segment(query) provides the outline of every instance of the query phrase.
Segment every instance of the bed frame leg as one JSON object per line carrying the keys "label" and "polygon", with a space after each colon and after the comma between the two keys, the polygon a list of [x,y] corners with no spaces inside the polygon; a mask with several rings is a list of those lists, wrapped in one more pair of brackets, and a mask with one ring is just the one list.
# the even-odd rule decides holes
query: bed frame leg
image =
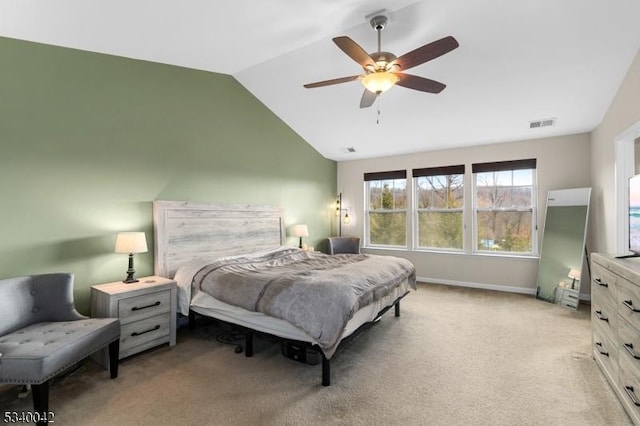
{"label": "bed frame leg", "polygon": [[323,352],[322,355],[322,385],[325,386],[330,386],[330,360],[326,358],[326,357]]}
{"label": "bed frame leg", "polygon": [[196,315],[194,311],[190,310],[189,309],[188,320],[188,329],[191,330],[195,330],[196,326]]}
{"label": "bed frame leg", "polygon": [[395,304],[395,317],[400,317],[400,300],[398,299]]}
{"label": "bed frame leg", "polygon": [[245,333],[245,356],[248,357],[252,357],[253,355],[253,331],[251,330],[246,330]]}

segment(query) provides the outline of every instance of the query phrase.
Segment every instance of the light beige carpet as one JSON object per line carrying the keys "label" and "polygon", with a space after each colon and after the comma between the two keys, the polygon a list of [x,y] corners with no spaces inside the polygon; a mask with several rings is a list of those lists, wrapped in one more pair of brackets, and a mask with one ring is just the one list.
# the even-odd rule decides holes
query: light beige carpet
{"label": "light beige carpet", "polygon": [[[121,361],[119,376],[115,381],[90,360],[74,374],[56,382],[50,391],[50,408],[55,414],[55,425],[291,425],[314,424],[363,425],[623,425],[631,423],[591,356],[590,319],[587,305],[575,312],[522,295],[436,285],[420,284],[418,290],[403,299],[401,318],[395,318],[392,310],[378,323],[355,338],[343,343],[332,360],[332,386],[320,386],[321,367],[302,364],[283,357],[278,342],[262,338],[256,340],[254,357],[248,358],[215,341],[216,326],[206,326],[193,331],[180,328],[176,347],[165,345]],[[17,399],[18,387],[1,386],[0,405],[3,410],[31,410],[31,399]]]}

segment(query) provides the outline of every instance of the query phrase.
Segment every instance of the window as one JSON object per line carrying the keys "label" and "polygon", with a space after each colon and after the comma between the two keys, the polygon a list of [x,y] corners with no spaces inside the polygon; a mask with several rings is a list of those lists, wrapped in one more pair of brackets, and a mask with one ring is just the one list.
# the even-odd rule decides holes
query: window
{"label": "window", "polygon": [[370,245],[407,247],[406,228],[407,219],[406,210],[407,202],[406,179],[406,170],[395,171],[374,173],[365,173],[364,177],[368,199],[366,217],[367,215],[367,229],[368,233],[367,240]]}
{"label": "window", "polygon": [[413,169],[413,173],[415,193],[415,202],[416,246],[420,248],[455,249],[463,250],[463,218],[464,196],[464,165],[455,166]]}
{"label": "window", "polygon": [[535,177],[536,159],[473,164],[475,196],[474,201],[476,250],[482,252],[491,252],[529,254],[533,254],[537,248],[535,238]]}

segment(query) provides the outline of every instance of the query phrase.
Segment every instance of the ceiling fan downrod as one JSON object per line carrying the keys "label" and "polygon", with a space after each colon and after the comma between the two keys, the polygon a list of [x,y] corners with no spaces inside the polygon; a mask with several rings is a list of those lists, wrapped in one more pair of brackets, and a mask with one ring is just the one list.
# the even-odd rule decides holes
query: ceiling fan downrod
{"label": "ceiling fan downrod", "polygon": [[387,16],[382,15],[378,15],[373,17],[370,21],[371,26],[377,33],[377,48],[378,46],[377,52],[382,52],[381,45],[381,34],[382,30],[387,26],[388,20]]}

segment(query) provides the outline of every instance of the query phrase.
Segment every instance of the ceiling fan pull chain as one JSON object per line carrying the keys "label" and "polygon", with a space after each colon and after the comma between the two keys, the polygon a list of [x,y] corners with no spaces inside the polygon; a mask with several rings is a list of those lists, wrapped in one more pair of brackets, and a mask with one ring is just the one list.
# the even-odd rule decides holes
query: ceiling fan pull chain
{"label": "ceiling fan pull chain", "polygon": [[380,107],[381,100],[380,99],[380,95],[377,95],[377,111],[376,124],[379,125],[380,123],[381,110]]}

